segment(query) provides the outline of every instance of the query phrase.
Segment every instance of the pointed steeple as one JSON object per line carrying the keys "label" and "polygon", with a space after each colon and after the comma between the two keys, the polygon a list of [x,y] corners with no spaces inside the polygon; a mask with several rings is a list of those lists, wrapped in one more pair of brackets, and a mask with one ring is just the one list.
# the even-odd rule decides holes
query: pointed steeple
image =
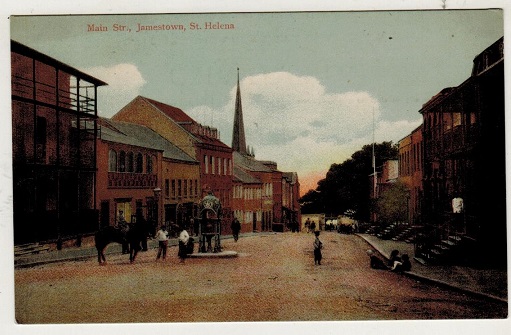
{"label": "pointed steeple", "polygon": [[239,67],[238,70],[237,91],[236,95],[235,110],[234,122],[233,126],[232,149],[244,155],[247,155],[247,149],[245,137],[243,118],[240,88],[239,77]]}

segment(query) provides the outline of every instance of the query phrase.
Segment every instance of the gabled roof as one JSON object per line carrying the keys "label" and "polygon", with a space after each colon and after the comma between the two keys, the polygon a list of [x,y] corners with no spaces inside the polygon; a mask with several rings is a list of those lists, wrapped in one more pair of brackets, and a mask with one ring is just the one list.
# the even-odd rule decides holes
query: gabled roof
{"label": "gabled roof", "polygon": [[115,121],[105,118],[101,118],[97,121],[101,126],[101,139],[112,142],[142,147],[156,150],[163,151],[163,157],[168,159],[180,161],[188,163],[199,163],[183,151],[157,133],[145,126],[121,121]]}
{"label": "gabled roof", "polygon": [[198,123],[189,116],[182,110],[178,108],[146,97],[140,96],[140,97],[148,102],[154,106],[165,114],[173,120],[178,123],[186,122],[187,123]]}
{"label": "gabled roof", "polygon": [[272,172],[272,170],[259,161],[256,160],[252,157],[245,156],[241,154],[238,152],[234,151],[233,153],[234,165],[239,167],[244,170],[248,171],[259,172]]}
{"label": "gabled roof", "polygon": [[262,182],[257,178],[244,171],[244,170],[237,166],[234,166],[234,181],[238,181],[243,183],[244,184],[261,184]]}
{"label": "gabled roof", "polygon": [[224,148],[227,149],[231,149],[230,147],[218,139],[216,138],[200,134],[189,130],[193,128],[189,125],[196,125],[198,129],[201,125],[189,116],[182,110],[178,108],[143,96],[139,96],[139,98],[143,99],[170,118],[176,123],[181,126],[198,141],[202,143]]}

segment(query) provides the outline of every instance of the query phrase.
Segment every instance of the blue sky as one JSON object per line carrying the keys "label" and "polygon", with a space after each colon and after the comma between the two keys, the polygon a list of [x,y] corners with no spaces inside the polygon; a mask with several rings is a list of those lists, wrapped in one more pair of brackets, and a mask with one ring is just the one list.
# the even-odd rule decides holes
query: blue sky
{"label": "blue sky", "polygon": [[[340,163],[365,144],[372,143],[374,114],[376,141],[399,141],[422,122],[418,111],[425,102],[445,87],[460,85],[470,74],[473,58],[503,35],[503,14],[501,10],[478,10],[281,12],[275,13],[211,13],[189,14],[99,15],[11,16],[11,35],[13,39],[106,81],[110,85],[99,90],[99,115],[109,117],[139,94],[180,108],[201,123],[217,127],[224,143],[231,144],[235,88],[239,66],[247,144],[254,148],[257,158],[277,161],[281,170],[297,171],[305,189],[313,188],[332,163]],[[145,31],[137,32],[139,25],[182,25],[185,30]],[[206,29],[208,22],[232,25],[233,29]],[[109,31],[89,32],[90,25],[106,27]],[[115,24],[126,26],[129,32],[114,31]],[[203,29],[192,29],[192,22]]]}

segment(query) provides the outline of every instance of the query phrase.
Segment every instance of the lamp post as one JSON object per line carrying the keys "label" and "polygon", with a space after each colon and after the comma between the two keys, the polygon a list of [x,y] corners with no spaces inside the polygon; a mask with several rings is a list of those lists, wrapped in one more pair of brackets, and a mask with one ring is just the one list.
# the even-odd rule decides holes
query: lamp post
{"label": "lamp post", "polygon": [[158,203],[161,192],[162,191],[161,188],[157,187],[153,189],[154,197],[154,204],[153,215],[155,228],[154,226],[153,229],[156,233],[156,228],[160,226],[159,219],[159,212]]}

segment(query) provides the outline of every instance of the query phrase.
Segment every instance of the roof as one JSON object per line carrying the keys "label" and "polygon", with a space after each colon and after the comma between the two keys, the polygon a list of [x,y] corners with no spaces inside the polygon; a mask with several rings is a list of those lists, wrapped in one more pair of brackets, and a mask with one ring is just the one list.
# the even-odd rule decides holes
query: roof
{"label": "roof", "polygon": [[198,163],[197,161],[173,144],[146,126],[120,121],[114,121],[110,119],[100,118],[99,123],[101,126],[101,138],[107,141],[153,149],[163,151],[163,157],[169,159],[190,163]]}
{"label": "roof", "polygon": [[196,138],[199,142],[223,148],[232,150],[230,147],[218,139],[216,138],[190,131],[191,127],[185,125],[197,125],[197,127],[203,127],[189,116],[182,110],[178,108],[143,96],[138,96],[143,99],[155,107],[155,108],[163,113],[175,122],[180,125],[189,133]]}
{"label": "roof", "polygon": [[26,46],[16,41],[11,40],[11,52],[15,52],[19,54],[27,56],[38,60],[44,63],[64,71],[79,78],[84,80],[97,86],[101,86],[108,85],[107,83],[100,80],[79,70],[57,60],[47,55]]}
{"label": "roof", "polygon": [[186,122],[191,123],[198,123],[189,116],[182,110],[178,108],[146,97],[140,96],[140,97],[148,102],[154,106],[165,114],[173,120],[178,123]]}
{"label": "roof", "polygon": [[234,151],[233,153],[234,165],[239,167],[243,169],[243,170],[257,172],[272,172],[272,170],[266,166],[261,162],[257,160],[252,157],[250,157],[243,155],[238,152]]}
{"label": "roof", "polygon": [[284,172],[283,175],[283,177],[287,179],[288,181],[292,183],[296,183],[298,178],[298,177],[296,172]]}
{"label": "roof", "polygon": [[258,184],[262,183],[259,179],[254,177],[239,167],[238,166],[234,166],[234,177],[235,181],[239,181],[243,183],[244,184]]}

